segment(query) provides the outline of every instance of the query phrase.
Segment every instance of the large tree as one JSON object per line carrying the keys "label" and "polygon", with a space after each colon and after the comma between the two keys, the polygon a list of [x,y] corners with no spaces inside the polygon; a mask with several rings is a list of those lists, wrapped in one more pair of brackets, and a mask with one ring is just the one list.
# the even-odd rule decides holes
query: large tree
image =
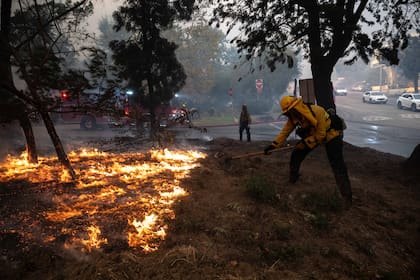
{"label": "large tree", "polygon": [[28,160],[33,163],[37,162],[38,158],[34,134],[33,133],[32,126],[24,102],[16,97],[14,93],[17,90],[14,84],[12,73],[11,58],[12,53],[11,52],[10,41],[12,6],[12,0],[1,0],[0,45],[0,122],[9,122],[13,120],[18,120],[26,138],[28,156]]}
{"label": "large tree", "polygon": [[[376,55],[389,60],[391,64],[398,64],[398,50],[407,46],[407,33],[415,24],[418,31],[420,1],[416,0],[339,0],[335,1],[317,0],[274,0],[242,1],[216,0],[217,4],[212,21],[220,25],[226,23],[230,31],[235,30],[240,31],[234,40],[241,51],[245,52],[248,59],[252,59],[260,56],[268,49],[272,55],[268,60],[269,65],[276,61],[288,62],[287,48],[293,47],[302,51],[311,64],[311,69],[314,82],[317,103],[326,108],[335,107],[330,80],[335,65],[340,58],[345,57],[349,64],[360,58],[367,62],[371,56]],[[373,31],[369,32],[363,30],[363,25],[369,25]]]}
{"label": "large tree", "polygon": [[[90,1],[84,0],[75,2],[57,3],[53,1],[40,4],[36,1],[19,1],[16,10],[12,10],[12,1],[2,0],[1,45],[1,72],[7,74],[0,78],[1,99],[4,106],[19,104],[18,106],[9,106],[9,110],[2,114],[21,119],[27,117],[27,108],[34,108],[40,114],[56,150],[59,159],[72,177],[76,177],[59,138],[49,114],[49,109],[54,106],[55,100],[51,97],[50,88],[60,88],[59,82],[63,76],[62,66],[65,61],[65,54],[69,49],[68,39],[71,35],[70,33],[80,22],[82,18],[92,12],[92,6]],[[14,85],[11,68],[13,64],[18,70],[19,76],[26,82],[27,89],[18,91]],[[35,142],[33,137],[28,137],[27,129],[31,134],[31,127],[23,126],[21,120],[21,124],[27,138],[27,146],[35,148]]]}
{"label": "large tree", "polygon": [[158,127],[156,110],[161,103],[168,102],[180,88],[184,85],[186,77],[182,66],[177,59],[175,53],[177,46],[163,37],[162,32],[170,28],[175,20],[189,19],[194,7],[194,0],[161,1],[137,0],[127,0],[113,15],[116,22],[116,30],[125,29],[130,35],[129,39],[111,42],[111,47],[114,52],[114,61],[121,68],[120,76],[128,81],[128,87],[133,90],[138,101],[150,110],[152,131],[151,136],[153,138]]}
{"label": "large tree", "polygon": [[413,82],[415,92],[420,92],[418,81],[420,72],[420,39],[417,35],[416,37],[410,37],[409,41],[409,45],[406,50],[403,51],[400,65],[399,66],[402,70],[404,74],[407,79]]}
{"label": "large tree", "polygon": [[97,45],[108,52],[108,51],[111,52],[109,45],[111,41],[118,41],[125,40],[129,38],[129,33],[127,33],[125,29],[121,29],[117,32],[114,28],[115,22],[113,18],[111,17],[104,17],[99,20],[98,27],[100,33],[97,41]]}

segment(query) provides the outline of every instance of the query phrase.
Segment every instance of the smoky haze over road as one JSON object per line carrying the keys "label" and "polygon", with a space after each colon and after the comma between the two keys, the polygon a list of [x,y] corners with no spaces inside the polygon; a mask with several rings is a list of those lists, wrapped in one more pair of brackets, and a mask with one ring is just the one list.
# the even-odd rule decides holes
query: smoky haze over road
{"label": "smoky haze over road", "polygon": [[[347,127],[344,133],[344,141],[357,146],[364,147],[368,147],[380,151],[405,157],[409,157],[416,145],[420,143],[420,112],[414,112],[407,110],[398,110],[392,97],[387,104],[367,104],[362,102],[361,96],[361,92],[351,92],[346,96],[336,96],[337,112],[346,119]],[[283,121],[251,125],[251,134],[252,140],[272,141],[284,125]],[[228,127],[213,127],[209,128],[209,135],[214,138],[221,137],[226,137],[239,140],[238,127],[233,125]],[[296,137],[291,134],[290,139]]]}
{"label": "smoky haze over road", "polygon": [[[388,104],[370,104],[362,103],[360,92],[352,92],[345,96],[336,96],[337,112],[345,118],[347,125],[344,140],[351,144],[362,147],[368,147],[380,151],[405,157],[409,157],[416,145],[420,143],[420,112],[396,109],[395,101],[391,98]],[[100,139],[111,139],[115,137],[133,136],[134,134],[126,129],[114,129],[106,128],[89,131],[81,130],[79,124],[66,125],[56,124],[57,131],[67,151],[86,145],[86,141],[96,141]],[[239,140],[238,126],[232,122],[229,126],[213,126],[207,127],[209,133],[202,133],[184,126],[174,128],[179,132],[177,137],[209,141],[215,138],[224,137]],[[1,158],[12,152],[23,151],[25,146],[24,136],[19,127],[12,129],[2,129],[1,139],[2,145],[1,152]],[[272,141],[284,125],[284,121],[258,123],[251,125],[251,141]],[[54,150],[49,137],[43,125],[39,124],[34,126],[34,131],[40,153],[53,153]],[[292,133],[290,139],[295,138]],[[234,115],[232,119],[238,117]]]}

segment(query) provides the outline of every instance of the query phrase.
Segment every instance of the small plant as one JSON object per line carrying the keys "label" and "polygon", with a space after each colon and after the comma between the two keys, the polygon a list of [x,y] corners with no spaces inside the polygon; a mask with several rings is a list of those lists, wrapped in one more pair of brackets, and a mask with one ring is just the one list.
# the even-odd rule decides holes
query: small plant
{"label": "small plant", "polygon": [[262,202],[274,203],[274,202],[278,201],[275,185],[267,180],[265,177],[257,176],[253,176],[248,179],[245,183],[245,187],[248,195],[249,195],[254,199],[257,201]]}
{"label": "small plant", "polygon": [[304,205],[310,209],[315,212],[326,211],[338,211],[342,210],[343,207],[342,202],[339,197],[337,193],[328,193],[324,192],[324,193],[313,192],[304,197]]}

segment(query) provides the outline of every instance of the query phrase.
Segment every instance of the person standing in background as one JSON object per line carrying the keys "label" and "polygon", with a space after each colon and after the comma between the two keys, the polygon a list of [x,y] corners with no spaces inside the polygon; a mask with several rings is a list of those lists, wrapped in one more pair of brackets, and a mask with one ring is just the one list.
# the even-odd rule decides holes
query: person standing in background
{"label": "person standing in background", "polygon": [[240,141],[242,141],[243,137],[243,131],[246,130],[247,139],[247,143],[251,141],[250,129],[249,125],[251,124],[251,118],[246,105],[244,105],[246,104],[242,105],[242,110],[240,115],[239,124],[239,131]]}

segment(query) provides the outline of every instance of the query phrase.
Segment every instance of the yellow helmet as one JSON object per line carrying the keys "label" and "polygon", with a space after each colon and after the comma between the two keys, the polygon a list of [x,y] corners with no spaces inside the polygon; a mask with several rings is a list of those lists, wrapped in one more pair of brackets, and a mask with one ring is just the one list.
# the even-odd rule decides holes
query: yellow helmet
{"label": "yellow helmet", "polygon": [[299,100],[299,99],[293,96],[285,96],[280,99],[280,107],[282,110],[282,114],[284,114],[288,112],[289,110],[293,108],[298,104]]}

